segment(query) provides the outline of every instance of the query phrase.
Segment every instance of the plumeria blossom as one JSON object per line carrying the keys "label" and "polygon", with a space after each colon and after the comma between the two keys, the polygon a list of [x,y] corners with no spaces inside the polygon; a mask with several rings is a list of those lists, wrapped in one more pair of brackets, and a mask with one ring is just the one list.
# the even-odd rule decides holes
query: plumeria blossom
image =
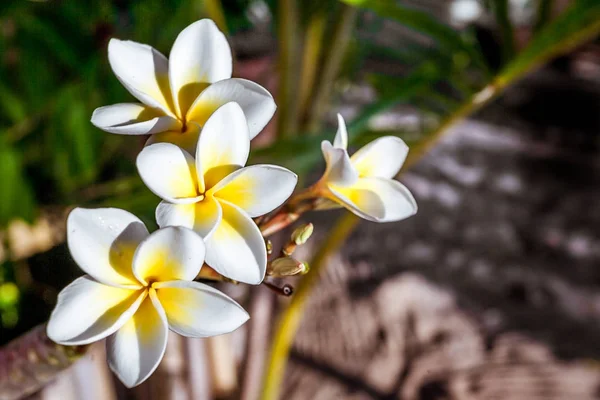
{"label": "plumeria blossom", "polygon": [[199,133],[210,115],[219,107],[231,101],[237,102],[243,109],[249,125],[248,135],[251,139],[261,131],[274,114],[276,107],[271,94],[260,85],[244,79],[232,78],[232,56],[230,48],[224,35],[210,19],[204,19],[191,24],[178,35],[171,50],[169,59],[152,47],[131,41],[111,39],[108,48],[109,63],[118,79],[131,94],[142,103],[123,103],[98,108],[94,111],[91,121],[98,128],[111,133],[131,135],[152,134],[148,143],[165,142],[174,143],[191,152],[195,149]]}
{"label": "plumeria blossom", "polygon": [[150,234],[142,222],[129,212],[115,208],[89,209],[77,208],[70,213],[67,221],[68,247],[75,261],[87,274],[77,279],[61,292],[47,327],[48,337],[58,343],[68,345],[84,345],[106,338],[108,364],[126,386],[130,387],[140,384],[156,369],[165,351],[169,329],[181,335],[192,337],[205,337],[231,332],[248,320],[248,315],[236,302],[212,287],[193,281],[203,264],[206,248],[201,237],[191,230],[183,227],[167,227]]}
{"label": "plumeria blossom", "polygon": [[195,158],[183,149],[169,143],[158,143],[145,147],[137,157],[137,166],[141,177],[150,190],[163,199],[155,211],[158,226],[184,226],[192,229],[204,237],[207,245],[206,263],[219,273],[234,280],[252,284],[259,284],[265,276],[267,257],[265,243],[260,231],[251,218],[263,215],[277,208],[291,195],[297,182],[297,176],[287,169],[272,165],[257,165],[244,167],[249,155],[250,143],[246,118],[239,104],[231,102],[224,105],[212,114],[204,126],[195,151]]}
{"label": "plumeria blossom", "polygon": [[403,164],[408,153],[408,147],[400,138],[389,136],[379,138],[363,147],[350,157],[347,152],[348,138],[346,127],[342,116],[338,114],[338,128],[333,145],[328,141],[322,141],[322,150],[327,165],[325,173],[317,185],[321,190],[324,197],[341,205],[362,218],[376,222],[388,222],[401,220],[417,213],[417,206],[414,198],[407,188],[399,182],[392,179],[399,171]]}

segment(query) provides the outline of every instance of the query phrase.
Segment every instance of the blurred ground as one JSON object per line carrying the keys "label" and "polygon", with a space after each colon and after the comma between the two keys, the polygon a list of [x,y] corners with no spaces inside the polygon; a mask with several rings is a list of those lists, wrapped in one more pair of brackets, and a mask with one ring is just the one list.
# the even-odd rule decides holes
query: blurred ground
{"label": "blurred ground", "polygon": [[[414,193],[419,205],[419,214],[402,223],[378,225],[364,222],[344,246],[341,255],[330,263],[326,276],[315,290],[295,345],[284,398],[293,399],[600,399],[600,367],[597,361],[600,356],[600,209],[596,206],[600,193],[600,168],[597,133],[600,129],[599,80],[575,80],[552,68],[541,73],[514,89],[483,114],[456,127],[434,151],[400,178]],[[322,235],[329,228],[316,223]],[[567,104],[573,114],[564,115]]]}

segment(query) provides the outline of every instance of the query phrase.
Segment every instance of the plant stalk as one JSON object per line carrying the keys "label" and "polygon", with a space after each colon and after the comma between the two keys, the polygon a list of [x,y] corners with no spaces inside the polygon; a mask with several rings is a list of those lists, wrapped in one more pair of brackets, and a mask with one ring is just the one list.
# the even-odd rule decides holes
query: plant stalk
{"label": "plant stalk", "polygon": [[278,62],[279,82],[278,101],[279,105],[278,114],[278,125],[277,134],[279,138],[284,137],[292,137],[297,134],[298,126],[298,98],[297,94],[299,70],[298,52],[299,48],[299,34],[300,30],[298,18],[299,16],[297,0],[278,0],[278,18],[277,25],[279,41],[279,57]]}
{"label": "plant stalk", "polygon": [[319,130],[328,103],[333,90],[335,81],[338,75],[352,35],[352,32],[358,12],[356,8],[345,5],[341,5],[341,9],[328,52],[328,56],[324,61],[321,77],[317,84],[315,93],[309,113],[307,126],[309,132],[315,132]]}

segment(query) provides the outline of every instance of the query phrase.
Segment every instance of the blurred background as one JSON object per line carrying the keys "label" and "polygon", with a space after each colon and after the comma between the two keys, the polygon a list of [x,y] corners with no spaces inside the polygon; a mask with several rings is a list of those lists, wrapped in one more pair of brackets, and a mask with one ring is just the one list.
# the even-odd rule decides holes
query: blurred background
{"label": "blurred background", "polygon": [[[0,345],[5,345],[46,321],[60,290],[81,273],[64,247],[66,214],[74,206],[123,208],[140,216],[152,228],[157,199],[140,181],[133,162],[145,139],[103,133],[88,122],[95,107],[131,100],[108,66],[106,46],[111,36],[149,44],[166,54],[179,32],[193,21],[209,16],[228,36],[235,57],[234,76],[251,79],[268,88],[278,101],[276,117],[253,143],[251,162],[271,162],[289,167],[300,175],[300,186],[312,183],[323,170],[320,140],[333,138],[337,111],[346,117],[353,149],[383,135],[400,135],[411,147],[411,155],[399,179],[411,189],[419,205],[419,214],[402,223],[379,225],[361,221],[337,251],[333,245],[318,285],[312,289],[280,389],[281,398],[296,399],[595,399],[600,397],[600,136],[600,2],[592,0],[112,0],[84,1],[50,0],[2,0],[0,6]],[[135,390],[126,390],[107,370],[102,346],[93,346],[73,367],[56,376],[49,367],[41,392],[38,375],[27,385],[28,376],[10,376],[10,351],[0,352],[0,400],[25,395],[43,399],[258,399],[277,312],[284,312],[290,301],[264,287],[222,286],[248,309],[253,320],[234,334],[200,341],[172,337],[166,357],[155,376]],[[301,251],[308,263],[345,211],[311,213],[302,219],[316,224],[315,236]],[[71,362],[62,352],[53,364],[58,371]]]}

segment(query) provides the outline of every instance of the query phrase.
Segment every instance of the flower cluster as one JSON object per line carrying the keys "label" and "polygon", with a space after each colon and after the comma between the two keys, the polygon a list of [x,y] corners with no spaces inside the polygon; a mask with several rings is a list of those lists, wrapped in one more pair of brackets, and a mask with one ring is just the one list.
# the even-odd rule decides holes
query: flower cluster
{"label": "flower cluster", "polygon": [[[141,103],[125,103],[102,107],[93,112],[92,123],[106,132],[129,135],[151,135],[136,161],[138,171],[146,186],[163,200],[156,208],[156,221],[160,228],[151,234],[138,218],[126,211],[112,208],[73,210],[67,220],[67,242],[73,258],[86,274],[61,291],[47,327],[48,336],[57,343],[69,345],[87,344],[106,338],[108,364],[126,386],[131,387],[143,382],[157,367],[164,354],[169,330],[188,337],[203,337],[232,332],[250,317],[236,302],[216,289],[195,281],[204,262],[221,276],[237,282],[260,284],[268,271],[288,276],[308,271],[305,266],[289,257],[296,246],[305,242],[313,231],[310,224],[298,230],[293,241],[282,251],[285,257],[268,263],[264,234],[253,218],[264,216],[284,205],[295,189],[297,177],[293,172],[275,165],[246,165],[252,140],[272,118],[276,107],[270,92],[256,83],[231,77],[232,56],[226,39],[211,20],[200,20],[183,30],[176,39],[168,59],[150,46],[129,41],[111,40],[108,47],[109,62],[118,79]],[[400,169],[409,149],[399,138],[384,137],[369,144],[350,157],[347,152],[348,139],[343,119],[339,116],[339,128],[333,145],[326,140],[322,145],[327,167],[322,179],[297,197],[300,201],[311,200],[315,210],[319,201],[343,206],[358,215],[372,221],[383,222],[400,220],[416,213],[416,204],[410,192],[400,183],[391,179]]]}

